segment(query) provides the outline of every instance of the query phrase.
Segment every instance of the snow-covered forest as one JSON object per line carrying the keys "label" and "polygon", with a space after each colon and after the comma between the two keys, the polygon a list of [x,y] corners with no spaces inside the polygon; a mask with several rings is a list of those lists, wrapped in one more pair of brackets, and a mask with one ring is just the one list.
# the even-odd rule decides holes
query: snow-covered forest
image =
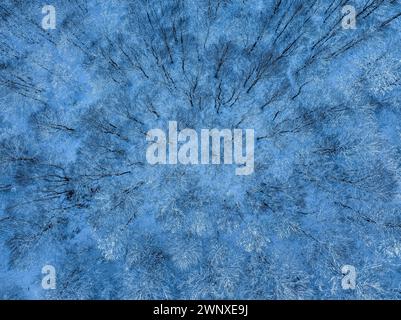
{"label": "snow-covered forest", "polygon": [[[0,4],[0,299],[344,299],[401,298],[401,11],[400,0],[91,0],[50,0],[56,11],[56,29],[42,29],[42,1],[2,0]],[[232,165],[151,165],[146,162],[146,132],[153,128],[166,128],[168,121],[177,121],[180,130],[187,128],[251,128],[255,130],[255,167],[252,175],[236,176]],[[356,290],[344,290],[341,285],[343,265],[356,266]],[[44,265],[55,266],[57,289],[45,290],[41,285]],[[356,28],[343,28],[343,6],[355,6]]]}

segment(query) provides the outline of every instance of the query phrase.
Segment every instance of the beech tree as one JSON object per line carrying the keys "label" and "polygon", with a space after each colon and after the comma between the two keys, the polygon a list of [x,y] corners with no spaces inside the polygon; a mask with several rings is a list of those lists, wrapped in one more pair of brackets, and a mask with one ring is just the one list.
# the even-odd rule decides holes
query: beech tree
{"label": "beech tree", "polygon": [[[341,0],[240,0],[52,1],[57,17],[55,30],[41,29],[41,2],[4,0],[0,8],[0,298],[139,299],[221,299],[400,298],[400,174],[400,64],[399,56],[401,3],[395,0],[355,0],[356,29],[342,28],[343,8],[349,2]],[[210,128],[255,129],[255,170],[250,176],[236,176],[230,165],[149,165],[146,161],[146,133],[153,128],[167,128],[169,121],[178,121],[178,130]],[[57,272],[57,289],[45,290],[40,287],[42,266],[52,264]],[[355,265],[357,275],[355,291],[341,288],[342,265]]]}

